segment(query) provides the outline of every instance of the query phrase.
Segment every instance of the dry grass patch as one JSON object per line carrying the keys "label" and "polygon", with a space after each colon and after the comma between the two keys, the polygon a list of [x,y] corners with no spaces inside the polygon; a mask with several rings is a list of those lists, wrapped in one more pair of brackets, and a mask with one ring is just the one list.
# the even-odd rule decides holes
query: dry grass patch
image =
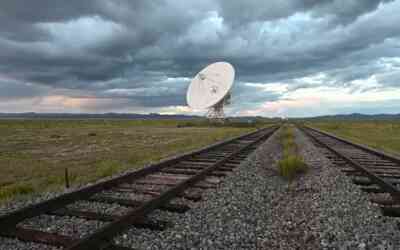
{"label": "dry grass patch", "polygon": [[278,168],[279,174],[291,182],[298,174],[304,173],[308,170],[307,166],[301,157],[298,153],[298,149],[296,144],[294,140],[293,127],[290,125],[286,125],[282,128],[281,135],[281,141],[283,148],[283,157],[278,163]]}

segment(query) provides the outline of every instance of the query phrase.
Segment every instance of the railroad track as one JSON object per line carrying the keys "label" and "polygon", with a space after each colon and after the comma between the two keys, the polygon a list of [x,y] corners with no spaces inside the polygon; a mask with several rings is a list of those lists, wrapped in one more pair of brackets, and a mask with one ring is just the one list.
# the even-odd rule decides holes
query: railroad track
{"label": "railroad track", "polygon": [[[112,239],[132,226],[148,228],[160,231],[165,223],[150,221],[146,218],[156,209],[160,209],[178,213],[184,212],[191,208],[183,203],[175,203],[174,201],[178,196],[183,200],[200,201],[203,190],[216,188],[221,179],[241,163],[260,144],[276,131],[279,127],[270,127],[212,145],[196,151],[168,159],[140,170],[86,187],[70,193],[64,194],[55,198],[20,209],[0,217],[0,237],[7,237],[16,238],[22,241],[39,243],[71,250],[91,249],[126,250],[130,248],[115,245]],[[102,223],[101,227],[83,237],[76,237],[55,232],[50,232],[35,228],[35,224],[27,227],[25,222],[41,216],[75,217],[80,219],[98,221]],[[116,204],[128,210],[122,214],[111,214],[103,212],[95,212],[73,206],[79,202],[109,204]]]}
{"label": "railroad track", "polygon": [[400,159],[382,152],[370,148],[366,146],[354,143],[326,132],[309,127],[301,127],[300,129],[307,135],[312,138],[313,143],[320,148],[320,150],[334,165],[351,178],[353,183],[359,186],[361,190],[367,192],[371,201],[379,206],[382,212],[385,216],[400,217]]}

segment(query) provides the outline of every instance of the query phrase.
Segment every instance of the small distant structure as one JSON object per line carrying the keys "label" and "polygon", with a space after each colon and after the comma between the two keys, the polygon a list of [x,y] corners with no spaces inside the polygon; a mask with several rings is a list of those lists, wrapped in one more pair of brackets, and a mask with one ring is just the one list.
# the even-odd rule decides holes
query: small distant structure
{"label": "small distant structure", "polygon": [[194,77],[189,86],[187,93],[187,102],[190,107],[196,109],[208,109],[206,117],[213,120],[221,120],[225,119],[224,106],[231,104],[231,90],[235,76],[235,69],[230,63],[224,62],[217,62],[207,66]]}

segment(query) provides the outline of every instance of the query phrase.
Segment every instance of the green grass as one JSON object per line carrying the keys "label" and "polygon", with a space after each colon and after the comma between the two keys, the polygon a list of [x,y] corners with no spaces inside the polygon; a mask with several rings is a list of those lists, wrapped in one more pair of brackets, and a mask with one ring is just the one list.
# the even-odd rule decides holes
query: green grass
{"label": "green grass", "polygon": [[101,162],[99,162],[96,166],[96,176],[100,178],[110,176],[118,172],[120,163],[116,161],[112,160],[105,160]]}
{"label": "green grass", "polygon": [[329,132],[357,143],[365,144],[371,147],[391,153],[399,155],[400,153],[400,121],[329,121],[325,122],[316,122],[308,123],[308,125]]}
{"label": "green grass", "polygon": [[34,192],[35,191],[32,185],[28,183],[14,183],[16,184],[9,185],[0,189],[0,200],[6,200],[16,196],[20,196],[30,194]]}
{"label": "green grass", "polygon": [[279,174],[291,182],[298,174],[304,173],[308,170],[306,165],[303,160],[298,153],[298,149],[294,139],[293,128],[291,125],[285,125],[281,131],[281,141],[283,148],[283,155],[282,159],[278,163],[278,168]]}
{"label": "green grass", "polygon": [[135,169],[169,156],[182,153],[191,150],[228,138],[254,130],[252,127],[216,127],[196,126],[180,128],[177,126],[182,121],[170,120],[0,120],[0,203],[16,196],[51,190],[58,190],[64,188],[64,170],[68,167],[70,184],[76,186],[95,181],[103,177],[109,176],[127,169]]}

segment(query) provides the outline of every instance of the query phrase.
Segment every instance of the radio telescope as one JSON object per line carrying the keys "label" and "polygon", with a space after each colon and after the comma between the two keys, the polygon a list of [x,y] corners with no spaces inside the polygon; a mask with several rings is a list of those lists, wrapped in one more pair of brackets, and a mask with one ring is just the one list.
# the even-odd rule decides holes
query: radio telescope
{"label": "radio telescope", "polygon": [[206,116],[210,119],[221,119],[225,118],[223,106],[230,104],[231,96],[231,90],[235,76],[235,71],[232,65],[226,62],[217,62],[212,64],[211,64],[199,72],[193,79],[187,91],[187,102],[190,107],[196,109],[208,109]]}

